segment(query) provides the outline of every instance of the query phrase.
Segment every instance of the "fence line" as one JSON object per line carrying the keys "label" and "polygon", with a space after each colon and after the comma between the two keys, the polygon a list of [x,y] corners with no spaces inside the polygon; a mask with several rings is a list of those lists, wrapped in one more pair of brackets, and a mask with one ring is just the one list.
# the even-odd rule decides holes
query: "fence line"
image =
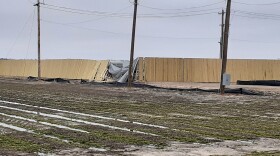
{"label": "fence line", "polygon": [[[139,67],[139,81],[144,82],[220,82],[221,60],[217,59],[204,59],[188,58],[184,59],[180,58],[140,58]],[[280,80],[280,60],[247,60],[229,59],[228,62],[227,73],[231,74],[231,81],[235,82],[238,80]]]}
{"label": "fence line", "polygon": [[[80,79],[91,80],[102,81],[107,70],[108,65],[109,61],[84,60],[42,60],[42,77],[47,78],[55,78],[76,79]],[[37,77],[37,60],[0,60],[0,76],[11,77],[26,77],[30,76]]]}

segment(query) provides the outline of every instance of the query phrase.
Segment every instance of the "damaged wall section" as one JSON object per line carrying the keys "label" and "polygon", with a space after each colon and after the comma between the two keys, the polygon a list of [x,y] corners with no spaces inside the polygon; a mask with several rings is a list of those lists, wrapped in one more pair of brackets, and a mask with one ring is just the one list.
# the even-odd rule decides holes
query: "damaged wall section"
{"label": "damaged wall section", "polygon": [[[142,82],[212,82],[216,83],[220,81],[221,60],[217,59],[172,58],[171,58],[136,58],[133,66],[134,74],[134,80]],[[112,61],[106,60],[102,61],[90,60],[72,60],[67,59],[63,60],[42,60],[42,77],[45,78],[81,79],[91,81],[102,82],[100,81],[127,83],[129,61]],[[231,80],[235,83],[239,80],[245,81],[260,80],[280,80],[280,60],[245,60],[229,59],[228,64],[227,73],[231,74]],[[37,77],[37,60],[0,60],[0,76],[11,77]]]}
{"label": "damaged wall section", "polygon": [[[129,65],[129,61],[125,60],[117,61],[113,61],[111,60],[109,64],[109,70],[108,68],[109,77],[111,77],[106,80],[109,81],[121,83],[126,83],[128,81]],[[139,58],[136,58],[133,62],[132,70],[133,74],[133,78],[135,80],[133,81],[138,80],[137,75],[137,68],[139,60]]]}

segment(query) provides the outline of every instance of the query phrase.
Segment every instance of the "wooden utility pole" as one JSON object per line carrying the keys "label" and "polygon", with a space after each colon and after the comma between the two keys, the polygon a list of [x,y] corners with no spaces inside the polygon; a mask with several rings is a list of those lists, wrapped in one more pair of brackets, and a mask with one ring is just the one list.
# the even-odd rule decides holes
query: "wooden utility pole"
{"label": "wooden utility pole", "polygon": [[221,78],[220,87],[220,91],[222,95],[225,93],[225,85],[223,85],[223,76],[226,72],[227,60],[228,44],[229,32],[230,23],[231,7],[231,0],[227,0],[227,4],[226,15],[225,27],[223,43],[223,54],[222,61]]}
{"label": "wooden utility pole", "polygon": [[128,83],[128,87],[131,87],[132,86],[133,76],[133,72],[132,67],[133,69],[134,54],[135,40],[136,26],[137,16],[137,12],[138,0],[135,0],[134,3],[134,13],[133,22],[132,35],[131,46],[130,61],[129,70]]}
{"label": "wooden utility pole", "polygon": [[221,36],[219,44],[220,42],[220,59],[224,58],[223,57],[223,47],[224,33],[224,25],[225,27],[224,20],[224,15],[225,13],[223,9],[221,13],[218,14],[221,14],[222,21],[221,22]]}
{"label": "wooden utility pole", "polygon": [[41,77],[41,50],[40,39],[41,35],[40,37],[41,34],[40,29],[40,0],[37,0],[37,4],[33,5],[36,6],[37,6],[38,26],[38,78],[40,81]]}

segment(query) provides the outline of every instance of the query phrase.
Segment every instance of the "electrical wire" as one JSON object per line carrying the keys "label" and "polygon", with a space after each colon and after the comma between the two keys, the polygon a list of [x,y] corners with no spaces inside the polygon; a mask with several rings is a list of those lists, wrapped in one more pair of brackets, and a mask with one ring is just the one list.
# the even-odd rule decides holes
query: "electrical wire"
{"label": "electrical wire", "polygon": [[8,58],[9,54],[11,53],[19,38],[21,36],[30,20],[32,17],[35,10],[36,9],[34,9],[31,14],[27,19],[22,28],[18,34],[16,38],[9,49],[6,54],[6,58]]}
{"label": "electrical wire", "polygon": [[34,5],[35,3],[30,0],[28,0],[28,2]]}
{"label": "electrical wire", "polygon": [[280,4],[280,1],[271,3],[261,3],[263,4],[259,3],[258,4],[256,3],[247,3],[236,1],[232,1],[232,2],[237,4],[248,5],[261,6],[267,6],[276,5]]}
{"label": "electrical wire", "polygon": [[80,12],[76,11],[66,10],[55,8],[43,6],[40,6],[43,8],[52,10],[57,11],[69,13],[76,14],[84,15],[95,16],[110,17],[116,17],[125,18],[129,18],[133,16],[129,14],[111,14],[113,13],[109,14],[110,13],[106,14],[96,13]]}
{"label": "electrical wire", "polygon": [[[105,12],[88,10],[78,9],[60,6],[53,5],[49,4],[44,4],[42,7],[49,9],[60,11],[68,12],[73,13],[91,15],[99,15],[112,17],[116,16],[117,17],[130,17],[133,15],[129,13],[121,13],[121,14],[118,12],[128,8],[129,7],[133,6],[131,5],[120,10],[116,12]],[[214,10],[219,9],[221,8],[214,8],[210,9],[200,10],[195,11],[181,12],[168,13],[164,13],[154,14],[156,13],[150,14],[137,14],[140,16],[144,16],[163,15],[174,15],[187,13],[194,12],[200,12]],[[223,2],[224,1],[219,1],[221,2],[213,3],[206,5],[195,7],[191,7],[186,9],[196,8],[200,8],[215,5]],[[255,4],[251,4],[254,5],[271,5],[280,3],[280,2],[276,2],[274,3]],[[183,9],[163,9],[166,10],[185,10]],[[250,3],[237,2],[235,1],[237,3],[248,4]],[[245,12],[245,11],[236,10],[236,12]],[[262,15],[274,15],[272,14],[259,14]],[[252,14],[254,12],[246,12]],[[253,14],[257,14],[259,13],[255,13]]]}
{"label": "electrical wire", "polygon": [[192,7],[186,8],[179,8],[175,9],[163,8],[159,8],[155,7],[147,6],[140,4],[139,5],[139,6],[150,9],[157,10],[174,10],[172,11],[177,10],[187,10],[201,8],[207,7],[219,4],[224,3],[224,0],[223,1],[215,2],[217,3],[212,3],[205,5]]}
{"label": "electrical wire", "polygon": [[[197,16],[201,15],[216,14],[216,12],[207,12],[205,11],[210,11],[214,10],[218,11],[219,8],[214,8],[210,9],[200,10],[185,12],[169,13],[151,14],[139,14],[138,17],[141,18],[177,18],[182,17]],[[109,17],[130,18],[133,16],[130,14],[97,14],[93,14],[82,12],[80,12],[68,10],[59,9],[47,7],[42,7],[45,8],[50,9],[52,10],[66,12],[70,13],[86,15],[97,16],[102,16],[102,18]],[[189,14],[185,14],[187,13],[191,13],[194,12],[202,12],[204,13]],[[84,22],[76,22],[78,23],[82,23]],[[87,22],[89,21],[85,21],[84,23]]]}
{"label": "electrical wire", "polygon": [[280,19],[280,18],[276,18],[262,17],[255,16],[243,15],[234,14],[235,16],[240,17],[248,18],[253,19],[257,19],[268,20],[279,21]]}
{"label": "electrical wire", "polygon": [[220,10],[220,8],[212,8],[208,9],[198,10],[187,11],[181,12],[177,12],[169,13],[171,12],[165,13],[157,13],[143,14],[137,14],[140,16],[147,16],[152,15],[150,16],[155,15],[177,15],[189,13],[205,12],[207,11]]}
{"label": "electrical wire", "polygon": [[[108,15],[117,14],[113,12],[105,12],[99,11],[87,10],[72,8],[67,7],[59,6],[49,4],[45,4],[42,6],[55,9],[56,8],[58,10],[62,10],[66,11],[79,13],[82,14],[86,14],[93,15],[91,14],[100,15]],[[128,15],[126,14],[120,14],[123,15]]]}
{"label": "electrical wire", "polygon": [[269,20],[273,20],[275,21],[280,20],[280,14],[263,13],[258,12],[254,12],[239,10],[233,10],[233,13],[232,13],[234,16],[247,18],[256,19]]}
{"label": "electrical wire", "polygon": [[267,20],[272,20],[276,21],[280,20],[280,15],[274,14],[268,14],[260,13],[252,12],[242,11],[236,10],[238,11],[234,11],[233,14],[234,16],[246,18],[256,19]]}
{"label": "electrical wire", "polygon": [[229,40],[238,42],[242,42],[255,43],[269,44],[279,44],[279,42],[269,42],[259,41],[249,40],[241,39],[233,38],[229,38]]}
{"label": "electrical wire", "polygon": [[251,12],[239,10],[234,10],[234,13],[238,13],[248,15],[254,16],[267,17],[280,17],[280,15],[278,14],[269,14],[265,13]]}
{"label": "electrical wire", "polygon": [[30,32],[29,37],[28,43],[27,50],[25,58],[26,60],[29,53],[31,40],[32,39],[32,35],[34,27],[35,15],[35,11],[34,9],[33,19]]}
{"label": "electrical wire", "polygon": [[161,15],[147,16],[143,16],[139,15],[138,18],[178,18],[187,17],[200,16],[204,15],[217,14],[217,12],[207,12],[205,13],[190,14],[176,15],[162,16]]}
{"label": "electrical wire", "polygon": [[[65,23],[68,24],[79,24],[86,23],[94,21],[97,21],[109,18],[111,16],[107,16],[103,17],[92,19],[82,21],[78,22]],[[123,8],[113,13],[113,14],[120,13],[120,12],[125,10],[129,8],[131,8],[132,5],[130,5],[128,6]]]}
{"label": "electrical wire", "polygon": [[[93,30],[98,32],[110,34],[115,35],[120,35],[129,36],[132,34],[128,33],[124,33],[108,31],[98,29],[94,28],[88,28],[79,26],[75,26],[63,23],[57,22],[46,20],[41,19],[42,22],[44,22],[48,23],[61,25],[70,27],[80,29],[89,30]],[[207,37],[177,37],[163,36],[159,36],[143,35],[137,35],[137,37],[150,38],[155,38],[172,39],[185,40],[189,39],[200,40],[214,40],[219,39],[217,38],[211,37],[213,38]]]}
{"label": "electrical wire", "polygon": [[121,33],[117,32],[107,31],[94,28],[90,28],[78,26],[68,24],[64,23],[57,22],[48,20],[41,19],[42,22],[48,23],[61,25],[70,27],[80,29],[89,30],[93,30],[99,32],[110,34],[117,35],[131,35],[129,34]]}
{"label": "electrical wire", "polygon": [[[78,22],[68,23],[71,24],[75,24],[84,23],[96,20],[98,20],[111,17],[114,18],[131,18],[132,14],[128,13],[110,12],[105,12],[88,10],[78,9],[60,6],[53,5],[49,4],[45,4],[41,7],[45,8],[58,11],[66,12],[70,13],[87,15],[102,16],[101,18],[100,18]],[[161,13],[140,14],[138,14],[139,19],[140,18],[170,18],[194,16],[212,14],[215,12],[205,12],[207,11],[219,9],[221,8],[211,8],[213,9],[198,10],[185,12]],[[267,18],[271,18],[274,16],[278,16],[280,15],[267,14],[263,14],[250,12],[246,12],[238,10],[236,10],[237,13],[241,14],[243,15],[240,15],[236,14],[236,15],[241,16],[261,16],[263,20],[264,16]],[[167,10],[182,10],[200,8],[207,7],[219,4],[224,2],[225,1],[220,1],[218,2],[200,6],[181,9],[170,9],[156,8],[150,7],[154,9]],[[280,2],[276,2],[274,3],[254,4],[251,5],[274,5],[280,3]],[[249,5],[249,3],[244,3],[235,1],[236,3],[247,4]],[[188,14],[186,13],[197,12],[197,14]],[[204,13],[199,13],[199,12],[203,12]],[[144,5],[138,4],[142,6]],[[129,7],[132,6],[131,4]],[[123,9],[127,9],[127,6],[126,8]],[[147,6],[143,6],[145,7],[147,7]],[[258,17],[253,17],[256,18]]]}
{"label": "electrical wire", "polygon": [[[112,17],[115,18],[131,18],[133,14],[129,13],[120,13],[134,5],[130,5],[119,10],[115,12],[110,12],[87,10],[59,6],[48,4],[44,4],[40,7],[52,10],[70,13],[77,14],[95,16],[102,16],[99,18],[77,22],[67,23],[63,23],[45,20],[41,19],[41,21],[46,23],[57,24],[74,28],[88,30],[93,30],[98,32],[105,33],[113,35],[119,35],[130,36],[130,33],[125,33],[109,31],[102,30],[94,28],[90,28],[77,26],[73,26],[72,24],[77,24],[90,22]],[[175,18],[205,15],[214,14],[218,13],[212,11],[217,10],[220,8],[215,8],[200,10],[194,10],[200,8],[204,8],[220,4],[225,2],[224,0],[218,2],[194,7],[184,8],[171,9],[167,8],[159,8],[137,4],[141,7],[153,10],[164,11],[178,11],[176,12],[166,12],[154,13],[138,14],[138,18]],[[280,21],[280,14],[270,14],[266,13],[252,12],[240,10],[233,10],[233,16],[256,19],[273,20]],[[163,36],[141,35],[137,35],[137,37],[149,38],[177,40],[219,40],[219,38],[195,37],[179,37]],[[269,6],[276,5],[280,4],[280,2],[266,3],[248,3],[233,1],[233,3],[244,5],[261,6]],[[271,42],[267,42],[247,40],[242,39],[230,38],[230,40],[238,42],[264,43],[273,43]],[[35,12],[33,15],[33,21],[28,44],[27,53],[25,59],[26,59],[29,52],[31,37],[33,30],[34,16]],[[29,17],[27,22],[26,22],[22,31],[20,34],[23,32],[29,20]],[[14,45],[18,39],[19,35],[16,40],[10,49],[10,51],[13,49]],[[34,4],[31,0],[27,0],[31,3]],[[191,11],[185,11],[187,10],[193,10]],[[8,53],[6,57],[7,59]]]}
{"label": "electrical wire", "polygon": [[27,62],[26,60],[28,56],[30,48],[31,41],[32,39],[32,35],[34,26],[35,18],[35,10],[34,8],[33,20],[32,21],[31,28],[29,36],[28,44],[26,53],[25,57],[24,61],[25,59],[24,72],[25,74]]}

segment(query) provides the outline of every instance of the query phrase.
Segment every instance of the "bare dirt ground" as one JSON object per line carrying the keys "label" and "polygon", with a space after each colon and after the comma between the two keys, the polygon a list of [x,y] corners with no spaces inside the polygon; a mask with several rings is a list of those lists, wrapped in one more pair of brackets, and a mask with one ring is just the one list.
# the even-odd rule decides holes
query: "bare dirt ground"
{"label": "bare dirt ground", "polygon": [[[208,89],[219,89],[220,84],[218,83],[181,83],[175,82],[177,83],[171,82],[163,82],[165,83],[157,82],[151,82],[146,84],[150,85],[165,88],[174,88],[189,89],[193,88]],[[237,85],[233,83],[229,86],[226,88],[233,89],[241,88],[245,89],[262,92],[266,94],[279,94],[280,96],[280,87],[278,86],[269,86],[251,85]]]}
{"label": "bare dirt ground", "polygon": [[[41,82],[31,82],[24,80],[0,79],[0,155],[131,155],[218,155],[280,155],[280,97],[277,93],[264,96],[253,96],[233,94],[228,94],[224,96],[214,93],[182,91],[173,91],[161,89],[139,88],[129,89],[112,85],[82,84],[64,84]],[[268,92],[277,92],[278,88],[267,89]],[[183,84],[175,84],[180,86]]]}

